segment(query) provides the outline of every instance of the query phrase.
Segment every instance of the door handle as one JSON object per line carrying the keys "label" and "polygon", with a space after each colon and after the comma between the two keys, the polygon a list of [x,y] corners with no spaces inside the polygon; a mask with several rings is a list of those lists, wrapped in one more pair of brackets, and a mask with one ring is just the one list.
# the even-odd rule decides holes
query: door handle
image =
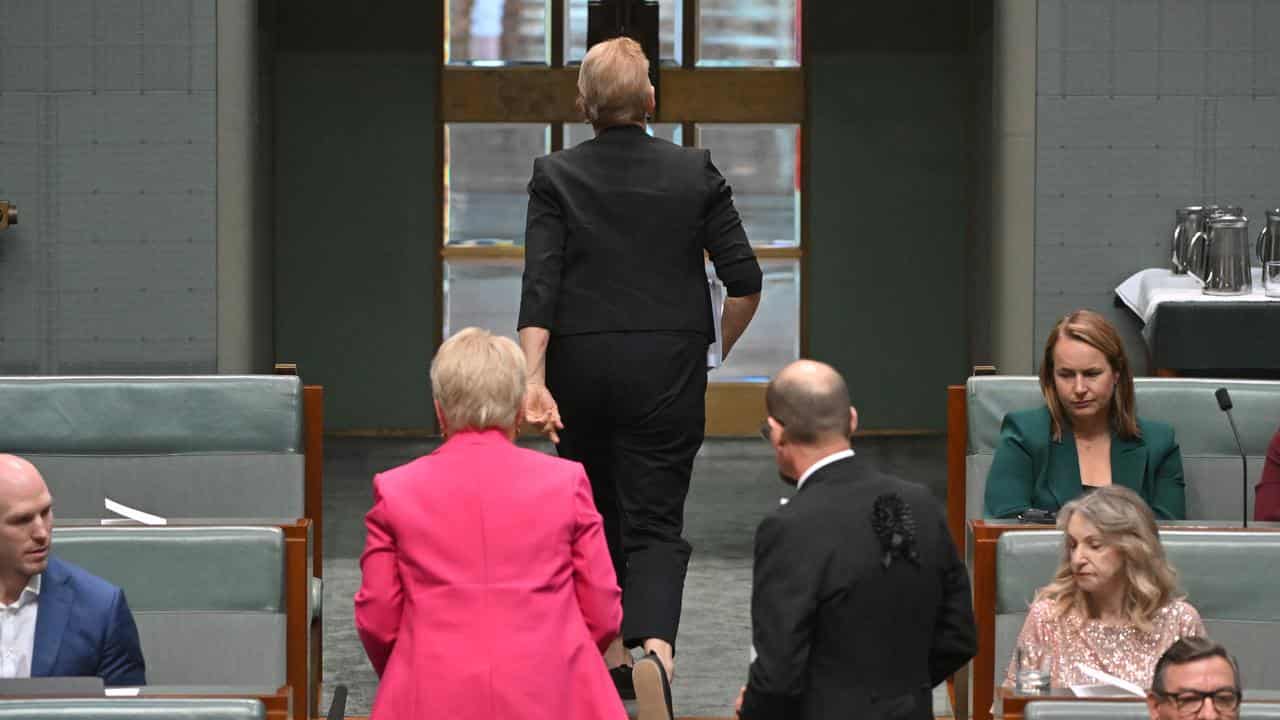
{"label": "door handle", "polygon": [[14,225],[18,224],[18,210],[17,206],[8,201],[0,200],[0,231],[6,228],[10,225]]}

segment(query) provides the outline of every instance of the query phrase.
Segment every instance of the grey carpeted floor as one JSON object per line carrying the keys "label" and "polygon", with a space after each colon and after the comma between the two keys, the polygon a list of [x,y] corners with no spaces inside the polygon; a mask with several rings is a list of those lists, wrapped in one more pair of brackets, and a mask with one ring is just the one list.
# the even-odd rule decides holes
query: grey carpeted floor
{"label": "grey carpeted floor", "polygon": [[[749,604],[753,534],[757,523],[792,491],[778,481],[770,448],[761,440],[714,440],[706,441],[697,459],[686,511],[686,534],[694,549],[687,576],[673,696],[677,714],[692,716],[732,716],[732,703],[745,678],[750,646]],[[330,439],[326,440],[325,513],[324,682],[326,689],[340,683],[349,686],[348,715],[367,715],[378,683],[352,626],[352,599],[360,580],[358,561],[364,538],[363,517],[371,502],[370,481],[374,473],[403,463],[432,450],[438,443],[401,440]],[[945,441],[943,437],[859,438],[854,445],[861,460],[900,477],[928,485],[942,503],[945,496]],[[530,443],[532,447],[550,451],[546,443]],[[321,707],[328,708],[327,689]],[[935,700],[935,710],[944,710]]]}

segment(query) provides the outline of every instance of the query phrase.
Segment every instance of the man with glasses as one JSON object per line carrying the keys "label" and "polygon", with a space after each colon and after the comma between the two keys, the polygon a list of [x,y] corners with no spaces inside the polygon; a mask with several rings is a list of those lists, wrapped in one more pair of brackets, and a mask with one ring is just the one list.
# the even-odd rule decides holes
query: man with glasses
{"label": "man with glasses", "polygon": [[763,434],[773,447],[780,477],[798,489],[794,498],[760,523],[755,540],[752,599],[753,644],[757,654],[737,704],[741,720],[780,719],[892,718],[904,720],[933,720],[931,691],[976,654],[977,644],[967,573],[951,541],[940,505],[925,487],[878,473],[866,460],[855,456],[849,440],[858,423],[844,379],[827,364],[803,359],[785,367],[768,386]]}
{"label": "man with glasses", "polygon": [[1168,648],[1156,664],[1151,689],[1146,699],[1152,720],[1168,720],[1192,718],[1199,720],[1237,718],[1242,695],[1237,662],[1223,646],[1203,637],[1183,637]]}

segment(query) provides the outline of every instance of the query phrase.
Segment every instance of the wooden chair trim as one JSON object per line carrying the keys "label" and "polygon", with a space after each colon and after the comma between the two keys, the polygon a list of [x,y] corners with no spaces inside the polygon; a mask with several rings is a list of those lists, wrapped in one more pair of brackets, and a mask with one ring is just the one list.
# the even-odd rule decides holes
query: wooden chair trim
{"label": "wooden chair trim", "polygon": [[967,408],[966,389],[964,385],[952,385],[947,387],[947,519],[953,542],[960,553],[965,554],[966,522],[966,462],[968,429],[967,424]]}
{"label": "wooden chair trim", "polygon": [[306,720],[311,716],[311,696],[307,688],[319,686],[321,677],[308,678],[312,670],[308,661],[308,644],[311,628],[311,614],[309,605],[311,578],[308,548],[312,521],[303,517],[295,523],[281,526],[285,536],[286,608],[286,676],[292,691],[293,719]]}
{"label": "wooden chair trim", "polygon": [[304,470],[305,484],[304,507],[305,516],[312,521],[313,541],[313,561],[312,572],[315,577],[322,578],[323,544],[323,479],[324,387],[319,385],[305,385],[303,389],[304,435]]}

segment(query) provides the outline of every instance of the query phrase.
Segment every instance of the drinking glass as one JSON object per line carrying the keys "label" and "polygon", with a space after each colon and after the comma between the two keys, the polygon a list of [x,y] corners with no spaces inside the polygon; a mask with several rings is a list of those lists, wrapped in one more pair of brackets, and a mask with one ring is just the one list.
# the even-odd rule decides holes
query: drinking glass
{"label": "drinking glass", "polygon": [[1267,261],[1263,267],[1263,284],[1265,293],[1267,297],[1280,298],[1280,261]]}
{"label": "drinking glass", "polygon": [[1015,690],[1021,694],[1043,694],[1049,692],[1051,685],[1051,674],[1048,657],[1040,653],[1038,659],[1036,655],[1020,645],[1016,650],[1017,658],[1015,680]]}

